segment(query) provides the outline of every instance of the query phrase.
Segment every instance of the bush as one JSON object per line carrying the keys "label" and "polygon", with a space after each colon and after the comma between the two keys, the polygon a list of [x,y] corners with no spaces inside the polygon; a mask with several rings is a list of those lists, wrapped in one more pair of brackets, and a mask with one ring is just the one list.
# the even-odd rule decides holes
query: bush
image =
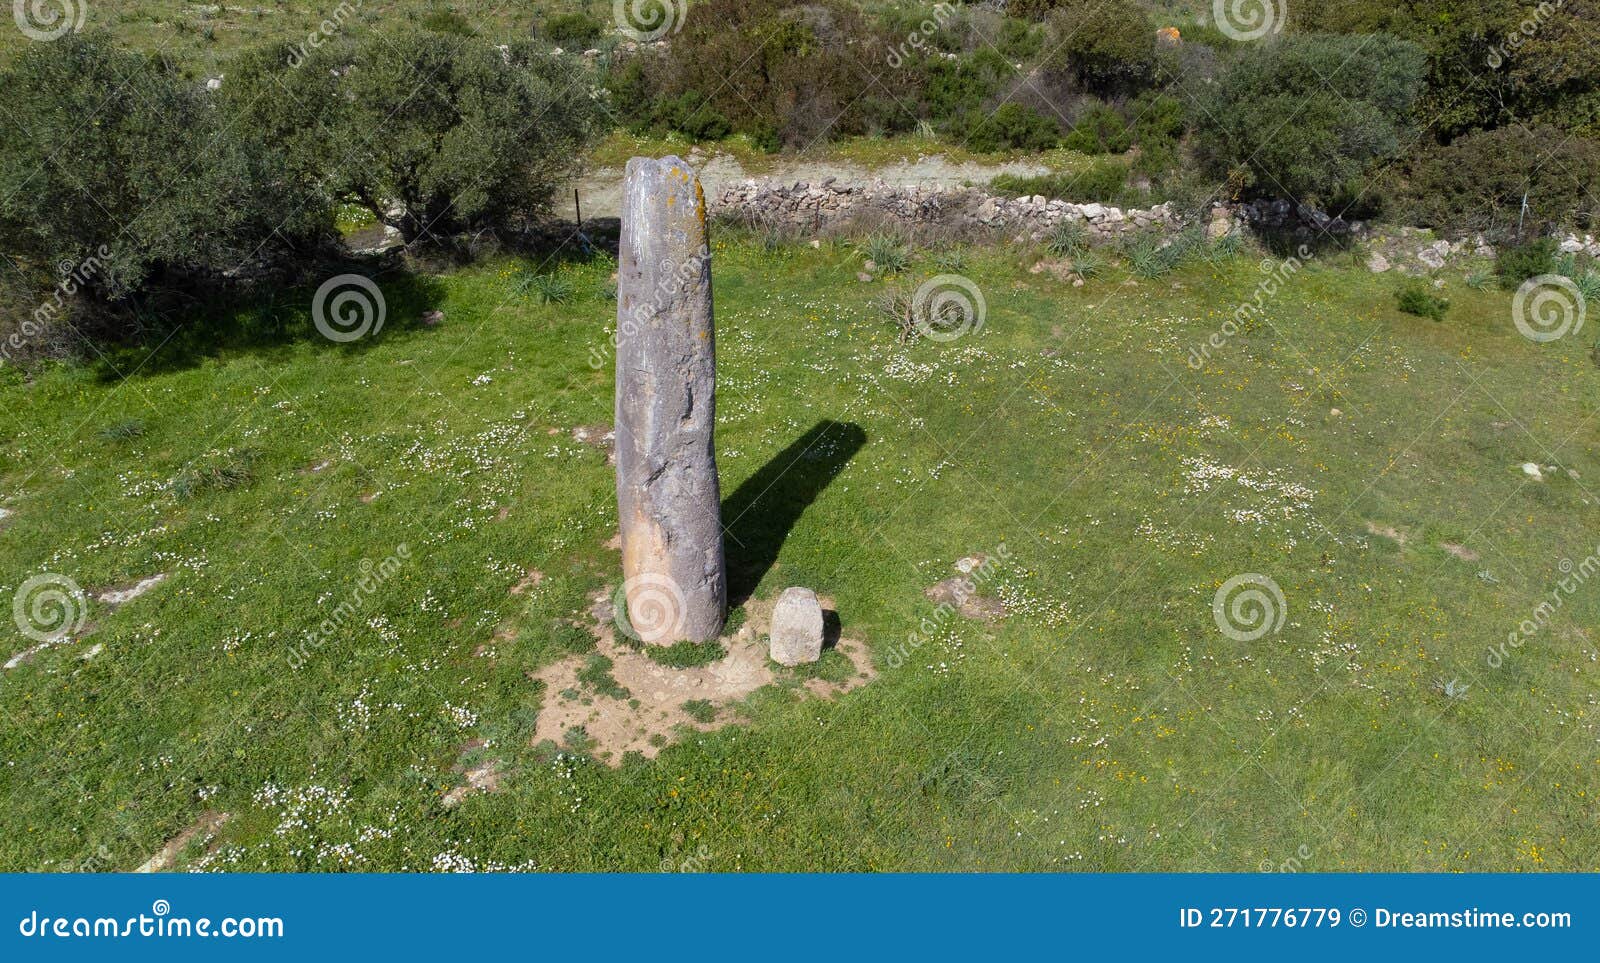
{"label": "bush", "polygon": [[1207,122],[1196,132],[1201,159],[1215,176],[1237,175],[1259,192],[1333,209],[1353,203],[1362,191],[1361,178],[1372,163],[1392,156],[1401,147],[1424,72],[1424,53],[1415,45],[1381,35],[1369,37],[1313,35],[1285,37],[1239,56],[1222,75],[1206,105]]}
{"label": "bush", "polygon": [[[1405,218],[1410,222],[1454,230],[1484,233],[1498,240],[1510,238],[1520,227],[1524,234],[1544,234],[1564,225],[1587,230],[1600,221],[1600,142],[1566,135],[1554,127],[1527,128],[1519,126],[1468,134],[1445,146],[1426,149],[1408,163],[1399,192]],[[1559,153],[1543,163],[1533,163],[1559,144]],[[1522,207],[1525,196],[1529,207],[1525,217]]]}
{"label": "bush", "polygon": [[870,29],[858,9],[839,0],[706,0],[689,5],[681,30],[672,39],[670,55],[654,66],[654,103],[667,105],[694,91],[703,96],[700,108],[686,117],[655,117],[651,123],[691,133],[704,113],[721,116],[730,128],[769,146],[803,147],[824,136],[861,134],[910,125],[916,119],[881,97],[863,97],[863,57],[880,56],[890,46]]}
{"label": "bush", "polygon": [[957,116],[947,128],[947,135],[962,142],[969,149],[979,152],[994,152],[1011,149],[1036,151],[1047,150],[1056,146],[1060,139],[1060,130],[1056,122],[1019,103],[1007,102],[988,115],[970,111]]}
{"label": "bush", "polygon": [[587,48],[600,38],[605,26],[599,21],[581,12],[573,12],[554,15],[544,22],[541,29],[541,35],[562,47]]}
{"label": "bush", "polygon": [[1506,290],[1514,290],[1528,279],[1555,272],[1556,264],[1557,244],[1553,238],[1541,238],[1527,243],[1502,245],[1497,252],[1496,268],[1502,285]]}
{"label": "bush", "polygon": [[7,132],[0,140],[0,252],[32,265],[72,265],[73,290],[102,302],[140,294],[150,283],[216,277],[274,250],[307,222],[284,214],[302,208],[293,186],[270,169],[273,161],[223,121],[204,89],[184,80],[170,61],[119,50],[103,35],[69,33],[52,44],[27,44],[0,79],[7,96]]}
{"label": "bush", "polygon": [[[487,43],[455,41],[432,33],[372,34],[356,52],[342,78],[339,97],[324,106],[327,124],[343,144],[354,145],[352,156],[336,171],[338,185],[409,242],[502,225],[545,211],[554,188],[561,183],[598,124],[599,111],[582,82],[575,62],[538,53],[525,41],[502,51]],[[430,83],[418,86],[416,76],[431,77]]]}
{"label": "bush", "polygon": [[1077,122],[1062,142],[1062,146],[1086,154],[1120,154],[1132,147],[1133,139],[1126,122],[1120,113],[1102,102],[1090,108]]}
{"label": "bush", "polygon": [[1050,41],[1046,44],[1048,66],[1072,72],[1088,89],[1105,92],[1135,89],[1151,81],[1156,73],[1156,28],[1145,9],[1137,0],[1060,0],[1049,15]]}
{"label": "bush", "polygon": [[1398,309],[1405,313],[1438,321],[1442,321],[1449,306],[1449,301],[1436,295],[1422,282],[1413,280],[1402,287],[1396,294]]}
{"label": "bush", "polygon": [[1039,195],[1076,203],[1116,203],[1125,191],[1128,170],[1126,166],[1113,162],[1100,162],[1074,174],[1058,174],[1030,177],[1002,174],[990,181],[991,188],[998,193],[1019,196]]}

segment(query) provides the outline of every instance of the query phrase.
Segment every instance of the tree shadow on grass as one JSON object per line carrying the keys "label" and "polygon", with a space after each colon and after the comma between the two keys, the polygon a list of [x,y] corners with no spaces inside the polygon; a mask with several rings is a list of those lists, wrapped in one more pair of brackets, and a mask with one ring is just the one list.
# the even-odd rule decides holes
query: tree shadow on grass
{"label": "tree shadow on grass", "polygon": [[801,436],[740,485],[722,504],[730,606],[746,601],[776,561],[784,542],[806,509],[839,474],[868,438],[859,425],[825,419]]}

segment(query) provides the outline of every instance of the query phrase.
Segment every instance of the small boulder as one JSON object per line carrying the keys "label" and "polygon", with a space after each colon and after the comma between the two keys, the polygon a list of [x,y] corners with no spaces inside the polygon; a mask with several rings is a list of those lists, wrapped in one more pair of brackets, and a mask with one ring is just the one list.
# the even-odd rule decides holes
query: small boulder
{"label": "small boulder", "polygon": [[813,590],[801,587],[792,587],[783,591],[772,612],[770,634],[770,656],[774,661],[787,666],[816,662],[821,657],[824,629],[824,622],[821,604]]}
{"label": "small boulder", "polygon": [[1370,272],[1375,273],[1383,273],[1389,271],[1391,266],[1387,258],[1381,253],[1374,251],[1367,261],[1367,267]]}

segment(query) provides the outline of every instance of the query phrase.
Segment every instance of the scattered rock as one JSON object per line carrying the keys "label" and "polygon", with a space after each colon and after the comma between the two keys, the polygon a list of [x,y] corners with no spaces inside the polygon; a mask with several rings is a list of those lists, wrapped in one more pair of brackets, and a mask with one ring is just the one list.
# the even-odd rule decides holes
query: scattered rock
{"label": "scattered rock", "polygon": [[770,656],[776,662],[788,666],[814,662],[821,657],[824,625],[821,605],[813,590],[801,587],[790,587],[783,592],[773,610],[770,633]]}
{"label": "scattered rock", "polygon": [[1521,464],[1521,469],[1524,474],[1534,480],[1543,480],[1543,475],[1539,466],[1535,463],[1531,462]]}
{"label": "scattered rock", "polygon": [[167,573],[159,573],[153,576],[143,579],[125,587],[105,590],[94,595],[99,601],[108,605],[119,606],[135,599],[145,594],[167,578]]}
{"label": "scattered rock", "polygon": [[1391,270],[1391,265],[1388,259],[1382,253],[1374,252],[1369,256],[1366,266],[1371,273],[1383,273]]}
{"label": "scattered rock", "polygon": [[432,327],[442,323],[445,317],[444,311],[438,310],[431,310],[426,312],[421,316],[421,320],[424,325]]}

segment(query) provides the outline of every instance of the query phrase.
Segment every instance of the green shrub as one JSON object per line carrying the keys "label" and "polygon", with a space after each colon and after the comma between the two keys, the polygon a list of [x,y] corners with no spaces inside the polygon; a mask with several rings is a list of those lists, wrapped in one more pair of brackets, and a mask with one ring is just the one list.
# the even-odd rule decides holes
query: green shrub
{"label": "green shrub", "polygon": [[1442,321],[1449,306],[1449,301],[1434,294],[1428,285],[1420,281],[1412,280],[1403,286],[1396,295],[1399,310],[1405,313],[1438,321]]}
{"label": "green shrub", "polygon": [[599,39],[605,28],[601,22],[581,12],[571,12],[554,15],[544,22],[540,31],[542,36],[563,47],[584,48],[589,46]]}
{"label": "green shrub", "polygon": [[1134,89],[1150,81],[1156,74],[1156,28],[1143,5],[1136,0],[1057,0],[1048,18],[1051,37],[1046,47],[1048,66],[1069,72],[1092,91],[1107,92]]}
{"label": "green shrub", "polygon": [[1555,273],[1557,245],[1553,238],[1540,238],[1523,244],[1503,244],[1497,252],[1496,268],[1502,287],[1513,291],[1530,278]]}
{"label": "green shrub", "polygon": [[1065,173],[1036,176],[999,175],[990,182],[991,189],[998,193],[1013,196],[1036,195],[1078,203],[1100,202],[1115,203],[1125,191],[1128,172],[1127,166],[1114,162],[1098,162],[1077,173]]}
{"label": "green shrub", "polygon": [[[354,151],[337,172],[340,184],[382,221],[399,230],[408,243],[423,238],[443,238],[465,231],[506,225],[546,210],[553,189],[562,182],[598,125],[599,111],[575,62],[538,53],[529,42],[514,43],[505,52],[487,43],[454,40],[431,33],[373,34],[360,46],[342,79],[339,98],[325,107],[332,130]],[[418,75],[431,78],[428,84],[417,84]]]}
{"label": "green shrub", "polygon": [[0,253],[33,265],[72,265],[73,291],[100,302],[138,295],[152,282],[186,282],[198,276],[216,277],[277,249],[321,218],[309,211],[301,189],[273,168],[273,157],[253,148],[250,136],[225,124],[205,90],[186,80],[169,60],[119,50],[104,35],[69,33],[52,43],[26,44],[0,78],[6,97],[6,133],[0,137]]}
{"label": "green shrub", "polygon": [[[689,5],[680,30],[672,38],[669,55],[655,68],[654,93],[666,103],[695,91],[705,98],[701,110],[722,117],[732,131],[746,134],[762,146],[804,147],[824,137],[870,133],[894,125],[909,126],[916,119],[876,92],[865,91],[859,57],[889,48],[888,41],[872,30],[858,8],[839,0],[704,0]],[[670,126],[665,118],[655,123]]]}
{"label": "green shrub", "polygon": [[1062,142],[1062,146],[1086,154],[1119,154],[1128,150],[1133,144],[1132,134],[1121,114],[1109,106],[1102,103],[1094,106],[1080,118]]}
{"label": "green shrub", "polygon": [[[1518,126],[1468,134],[1446,146],[1427,148],[1409,161],[1398,193],[1404,216],[1410,222],[1455,230],[1481,232],[1499,241],[1519,231],[1541,235],[1563,225],[1587,229],[1600,222],[1600,141],[1568,136],[1554,127],[1529,128]],[[1558,145],[1560,152],[1545,163],[1533,163]]]}
{"label": "green shrub", "polygon": [[1315,204],[1331,210],[1353,201],[1361,192],[1362,178],[1372,163],[1391,157],[1403,143],[1426,63],[1420,47],[1385,36],[1358,37],[1289,35],[1265,45],[1255,45],[1232,62],[1209,95],[1196,141],[1203,161],[1215,176],[1237,175],[1263,193]]}
{"label": "green shrub", "polygon": [[1019,150],[1038,151],[1051,149],[1059,143],[1060,129],[1056,122],[1017,102],[1007,102],[991,113],[966,112],[953,119],[947,131],[948,136],[958,140],[968,148],[978,152],[996,152],[1004,150]]}

